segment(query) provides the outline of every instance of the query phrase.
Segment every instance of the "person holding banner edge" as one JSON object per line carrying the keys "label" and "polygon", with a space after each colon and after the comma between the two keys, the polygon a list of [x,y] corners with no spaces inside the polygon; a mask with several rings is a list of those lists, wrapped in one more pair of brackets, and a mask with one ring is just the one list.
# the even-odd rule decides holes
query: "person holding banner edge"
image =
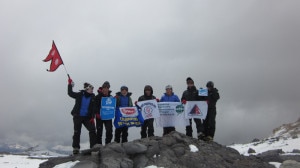
{"label": "person holding banner edge", "polygon": [[[120,91],[121,92],[117,92],[115,97],[116,99],[116,106],[117,108],[122,107],[132,107],[133,105],[131,97],[132,93],[128,92],[128,87],[126,86],[121,86]],[[123,142],[121,143],[128,142],[128,128],[127,126],[123,126],[125,127],[117,128],[115,130],[115,136],[114,141],[118,143]],[[122,138],[122,142],[121,140]]]}
{"label": "person holding banner edge", "polygon": [[99,88],[97,96],[95,96],[95,101],[93,112],[94,110],[94,114],[96,114],[96,127],[97,131],[96,142],[97,144],[102,145],[102,141],[103,125],[105,126],[106,133],[105,144],[111,143],[111,142],[113,135],[113,130],[112,119],[108,120],[102,120],[100,114],[101,105],[102,97],[112,97],[111,95],[111,91],[109,90],[110,86],[110,83],[106,81],[106,82],[103,83],[102,87]]}
{"label": "person holding banner edge", "polygon": [[[194,84],[193,78],[189,77],[186,80],[187,88],[188,89],[183,92],[181,100],[182,104],[186,104],[187,101],[205,101],[205,97],[204,96],[200,96],[198,95],[198,91]],[[194,117],[194,121],[196,125],[198,139],[202,139],[204,136],[204,127],[202,122],[201,119],[195,118]],[[192,124],[192,119],[189,119],[190,125],[188,126],[186,126],[186,135],[192,137],[192,131],[193,133]]]}
{"label": "person holding banner edge", "polygon": [[[176,94],[174,94],[173,90],[171,85],[168,85],[165,87],[166,93],[163,93],[165,94],[161,97],[160,102],[180,102],[180,100]],[[173,131],[175,131],[175,127],[164,127],[163,130],[163,135],[166,135]]]}
{"label": "person holding banner edge", "polygon": [[205,133],[204,131],[205,137],[202,139],[205,141],[213,141],[214,136],[216,127],[216,104],[217,102],[220,98],[218,91],[218,89],[214,87],[214,83],[212,81],[208,81],[206,85],[206,86],[208,90],[208,95],[207,99],[208,105],[208,110],[206,118],[204,121],[204,125]]}
{"label": "person holding banner edge", "polygon": [[[154,136],[154,128],[153,124],[154,122],[154,118],[149,118],[151,119],[146,119],[141,127],[141,138],[145,138]],[[144,88],[144,95],[143,95],[138,98],[138,102],[139,101],[151,100],[156,99],[156,101],[160,101],[153,95],[153,89],[150,85],[146,85]],[[136,107],[137,106],[137,102],[135,102]]]}
{"label": "person holding banner edge", "polygon": [[73,146],[73,154],[77,154],[79,153],[80,145],[80,137],[82,124],[84,125],[89,132],[90,149],[91,148],[96,144],[96,130],[94,120],[94,115],[92,110],[93,106],[93,101],[95,96],[93,92],[93,87],[92,85],[88,83],[84,83],[84,90],[80,90],[80,92],[73,92],[73,88],[74,84],[71,78],[69,76],[68,83],[68,94],[70,97],[75,99],[75,104],[71,112],[72,116],[73,116],[74,130],[72,148]]}

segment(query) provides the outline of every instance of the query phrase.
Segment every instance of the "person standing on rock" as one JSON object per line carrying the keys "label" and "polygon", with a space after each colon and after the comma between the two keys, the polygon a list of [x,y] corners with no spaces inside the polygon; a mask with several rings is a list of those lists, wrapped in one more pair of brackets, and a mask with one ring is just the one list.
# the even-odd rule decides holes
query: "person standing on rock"
{"label": "person standing on rock", "polygon": [[[154,128],[153,124],[154,122],[154,118],[152,118],[144,120],[144,124],[141,127],[141,138],[147,138],[147,136],[150,137],[154,136]],[[152,100],[155,99],[158,101],[160,101],[154,96],[153,95],[153,89],[150,85],[146,85],[144,88],[144,95],[140,96],[138,99],[138,101]],[[138,102],[134,103],[137,104],[137,103]]]}
{"label": "person standing on rock", "polygon": [[80,149],[80,142],[81,128],[83,124],[89,132],[90,149],[91,148],[96,144],[96,133],[94,119],[94,115],[92,110],[93,106],[93,99],[95,96],[93,92],[93,87],[92,85],[88,83],[84,83],[84,89],[79,92],[73,92],[73,88],[74,84],[71,78],[69,78],[68,81],[68,94],[70,97],[75,99],[75,104],[71,112],[71,113],[73,117],[74,130],[72,148],[73,146],[73,154],[78,154]]}
{"label": "person standing on rock", "polygon": [[108,120],[102,120],[100,114],[101,105],[102,97],[112,97],[111,95],[111,91],[109,90],[110,86],[110,83],[106,81],[106,82],[103,83],[102,87],[99,88],[97,96],[95,96],[94,112],[96,115],[96,123],[97,133],[96,140],[97,144],[102,145],[102,141],[103,125],[105,126],[106,133],[105,144],[111,143],[111,142],[113,135],[113,130],[112,119]]}
{"label": "person standing on rock", "polygon": [[212,81],[208,81],[210,82],[207,82],[206,86],[208,90],[208,95],[207,99],[208,105],[208,110],[206,118],[204,121],[204,125],[205,133],[204,131],[205,137],[202,139],[205,141],[213,141],[214,135],[215,135],[216,123],[216,104],[220,97],[218,91],[218,89],[214,87],[214,83]]}
{"label": "person standing on rock", "polygon": [[[198,91],[195,86],[194,83],[193,79],[190,77],[189,76],[186,80],[187,88],[188,89],[184,91],[182,95],[181,102],[184,104],[186,104],[187,101],[203,101],[206,99],[202,96],[199,96],[198,93]],[[194,121],[196,125],[198,139],[201,139],[203,136],[204,138],[204,127],[201,119],[195,118],[194,117]],[[186,126],[186,135],[192,137],[192,131],[193,133],[192,124],[192,119],[189,119],[190,125]]]}
{"label": "person standing on rock", "polygon": [[[161,97],[160,102],[180,102],[180,100],[176,94],[174,94],[173,90],[171,85],[168,85],[165,87],[166,93],[163,93],[165,94]],[[163,130],[163,135],[169,134],[170,132],[175,131],[175,127],[164,127]]]}
{"label": "person standing on rock", "polygon": [[[128,87],[126,86],[121,86],[120,91],[121,92],[117,92],[115,97],[116,99],[116,106],[117,108],[122,107],[132,107],[133,105],[131,97],[132,93],[128,92]],[[115,130],[115,136],[114,141],[118,143],[123,142],[121,143],[128,142],[128,128],[127,126],[123,126],[125,127],[117,128]],[[122,138],[122,142],[121,140]]]}

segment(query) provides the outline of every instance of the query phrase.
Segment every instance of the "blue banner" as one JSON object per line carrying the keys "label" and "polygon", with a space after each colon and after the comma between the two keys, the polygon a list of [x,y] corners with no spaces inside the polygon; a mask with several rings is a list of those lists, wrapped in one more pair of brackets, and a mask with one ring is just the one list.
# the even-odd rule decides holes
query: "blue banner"
{"label": "blue banner", "polygon": [[135,126],[137,127],[141,126],[144,122],[143,116],[142,115],[140,111],[135,107],[123,107],[121,108],[117,108],[116,110],[116,114],[114,122],[114,126],[117,128],[125,127],[131,127]]}
{"label": "blue banner", "polygon": [[112,97],[102,97],[101,101],[101,105],[100,114],[102,120],[108,120],[113,119],[115,115],[116,99]]}

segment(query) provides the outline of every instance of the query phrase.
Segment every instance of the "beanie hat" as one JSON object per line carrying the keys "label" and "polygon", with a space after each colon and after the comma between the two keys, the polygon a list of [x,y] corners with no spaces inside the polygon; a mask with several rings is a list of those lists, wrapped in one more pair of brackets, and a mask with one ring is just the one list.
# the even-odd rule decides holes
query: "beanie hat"
{"label": "beanie hat", "polygon": [[87,90],[90,88],[94,88],[93,85],[92,85],[89,83],[85,82],[84,85],[84,89]]}
{"label": "beanie hat", "polygon": [[105,81],[102,86],[102,88],[110,88],[110,83],[107,81]]}
{"label": "beanie hat", "polygon": [[212,81],[208,81],[206,85],[206,87],[210,88],[214,88],[214,83]]}
{"label": "beanie hat", "polygon": [[120,89],[121,91],[125,89],[127,91],[128,91],[128,87],[124,85],[123,86],[122,85]]}
{"label": "beanie hat", "polygon": [[190,77],[189,76],[186,80],[187,84],[190,80],[193,84],[194,83],[193,79]]}
{"label": "beanie hat", "polygon": [[164,88],[167,89],[172,89],[172,86],[170,85],[168,85]]}

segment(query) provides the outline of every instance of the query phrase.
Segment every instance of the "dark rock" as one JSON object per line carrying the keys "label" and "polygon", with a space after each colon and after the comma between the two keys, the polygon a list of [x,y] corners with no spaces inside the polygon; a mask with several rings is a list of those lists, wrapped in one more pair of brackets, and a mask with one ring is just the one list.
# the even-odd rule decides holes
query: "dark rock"
{"label": "dark rock", "polygon": [[[112,143],[100,148],[99,155],[85,155],[81,154],[74,156],[52,158],[45,162],[40,164],[40,168],[48,168],[53,167],[58,164],[65,163],[65,162],[78,160],[82,163],[91,167],[96,165],[101,168],[107,167],[112,168],[138,168],[153,165],[160,167],[193,168],[203,167],[210,168],[212,167],[217,168],[236,168],[240,167],[247,168],[253,167],[262,168],[274,167],[261,158],[253,156],[248,157],[240,155],[239,152],[233,149],[214,142],[207,143],[203,141],[188,137],[183,134],[177,132],[173,132],[163,137],[156,137],[158,136],[142,139],[134,140],[134,141],[121,144]],[[193,145],[199,149],[195,152],[192,152],[189,145]],[[278,151],[276,156],[279,155]]]}
{"label": "dark rock", "polygon": [[257,152],[253,149],[251,148],[250,148],[248,150],[248,154],[252,154]]}

